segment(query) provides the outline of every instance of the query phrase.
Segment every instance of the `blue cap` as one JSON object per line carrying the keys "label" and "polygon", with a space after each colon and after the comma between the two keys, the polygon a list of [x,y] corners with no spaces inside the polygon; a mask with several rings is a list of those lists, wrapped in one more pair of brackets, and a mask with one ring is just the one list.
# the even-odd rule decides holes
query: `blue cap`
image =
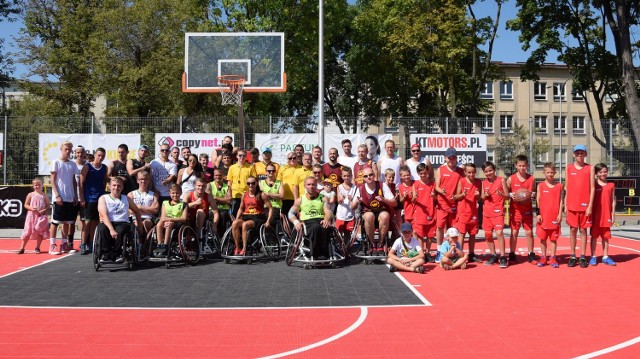
{"label": "blue cap", "polygon": [[445,151],[445,157],[457,156],[457,152],[455,148],[451,147]]}
{"label": "blue cap", "polygon": [[587,149],[585,145],[580,144],[575,146],[574,145],[573,152],[582,151],[588,152],[587,151]]}
{"label": "blue cap", "polygon": [[407,232],[412,231],[412,225],[410,223],[406,222],[405,221],[400,227],[401,232]]}
{"label": "blue cap", "polygon": [[269,147],[266,148],[261,152],[266,153],[272,153],[272,149]]}

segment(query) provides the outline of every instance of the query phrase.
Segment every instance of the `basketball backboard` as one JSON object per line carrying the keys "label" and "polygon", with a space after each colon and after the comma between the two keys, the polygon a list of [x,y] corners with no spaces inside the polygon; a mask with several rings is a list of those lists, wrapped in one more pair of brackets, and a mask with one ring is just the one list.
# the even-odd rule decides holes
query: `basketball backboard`
{"label": "basketball backboard", "polygon": [[182,88],[183,92],[194,92],[198,93],[219,92],[218,77],[226,75],[239,75],[245,78],[244,92],[286,92],[286,76],[284,70],[284,33],[277,33],[185,33],[185,71],[183,75]]}

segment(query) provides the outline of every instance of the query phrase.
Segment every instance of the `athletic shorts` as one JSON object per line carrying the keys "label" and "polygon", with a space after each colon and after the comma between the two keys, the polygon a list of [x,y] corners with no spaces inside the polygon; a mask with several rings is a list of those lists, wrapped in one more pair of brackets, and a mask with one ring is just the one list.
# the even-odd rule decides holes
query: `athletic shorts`
{"label": "athletic shorts", "polygon": [[498,231],[504,229],[504,224],[505,220],[504,216],[499,216],[495,217],[483,217],[482,227],[485,233],[486,240],[490,241],[494,240],[492,234],[494,230]]}
{"label": "athletic shorts", "polygon": [[244,215],[243,213],[242,217],[241,217],[243,221],[253,221],[254,223],[254,229],[259,229],[261,225],[265,223],[266,221],[266,216],[264,215]]}
{"label": "athletic shorts", "polygon": [[355,222],[355,220],[347,221],[336,219],[335,224],[337,230],[341,232],[349,232],[354,230]]}
{"label": "athletic shorts", "polygon": [[454,226],[455,222],[456,215],[455,210],[453,211],[444,210],[439,208],[436,208],[436,227],[439,228],[444,228],[446,229],[450,227]]}
{"label": "athletic shorts", "polygon": [[526,230],[533,230],[533,214],[526,214],[524,215],[520,213],[514,212],[510,217],[510,224],[511,230],[518,230],[522,227]]}
{"label": "athletic shorts", "polygon": [[560,233],[560,227],[552,229],[545,229],[540,226],[536,226],[536,236],[541,240],[546,240],[548,239],[554,242],[558,240]]}
{"label": "athletic shorts", "polygon": [[418,237],[418,239],[431,238],[435,238],[436,232],[436,225],[435,221],[429,224],[418,224],[414,223],[412,226],[414,231]]}
{"label": "athletic shorts", "polygon": [[590,216],[586,216],[584,212],[573,212],[575,211],[567,211],[566,222],[571,228],[579,228],[581,229],[590,228],[592,225]]}
{"label": "athletic shorts", "polygon": [[98,209],[98,202],[85,202],[85,206],[83,209],[83,213],[82,218],[87,221],[97,221],[100,219]]}
{"label": "athletic shorts", "polygon": [[600,237],[604,240],[610,240],[611,238],[611,234],[610,227],[600,227],[592,226],[590,230],[590,235],[591,233],[592,238],[596,238],[596,239]]}
{"label": "athletic shorts", "polygon": [[457,220],[455,224],[454,225],[455,229],[456,227],[460,233],[461,234],[468,234],[471,236],[475,236],[478,232],[478,221],[476,220],[465,221],[461,220]]}
{"label": "athletic shorts", "polygon": [[78,204],[74,207],[76,207],[76,212],[80,217],[80,218],[83,222],[85,219],[84,207],[81,207],[79,201]]}
{"label": "athletic shorts", "polygon": [[57,202],[53,202],[52,221],[53,224],[71,223],[75,223],[77,216],[77,207],[71,202],[63,202],[62,206],[58,205]]}

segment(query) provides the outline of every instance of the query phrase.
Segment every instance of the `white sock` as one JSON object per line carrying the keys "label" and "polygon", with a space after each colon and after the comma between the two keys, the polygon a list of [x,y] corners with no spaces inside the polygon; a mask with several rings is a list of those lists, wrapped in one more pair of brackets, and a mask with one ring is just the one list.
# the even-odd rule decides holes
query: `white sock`
{"label": "white sock", "polygon": [[56,238],[50,238],[50,245],[55,245],[56,243]]}

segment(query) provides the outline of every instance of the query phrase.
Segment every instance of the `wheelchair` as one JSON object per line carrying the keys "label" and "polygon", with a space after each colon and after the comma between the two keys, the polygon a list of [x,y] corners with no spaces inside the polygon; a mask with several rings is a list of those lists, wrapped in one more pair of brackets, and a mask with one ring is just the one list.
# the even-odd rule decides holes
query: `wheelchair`
{"label": "wheelchair", "polygon": [[[141,253],[141,246],[139,243],[139,235],[136,227],[132,221],[130,221],[130,227],[128,233],[125,233],[122,242],[122,249],[112,248],[110,253],[103,253],[102,244],[102,236],[98,230],[99,226],[95,229],[93,240],[93,266],[96,272],[102,267],[111,266],[118,267],[123,266],[130,270],[131,270],[143,260],[143,253]],[[118,254],[120,253],[123,259],[123,263],[119,263],[111,258],[106,260],[102,258],[103,254],[113,256]]]}
{"label": "wheelchair", "polygon": [[332,268],[336,268],[338,263],[345,261],[347,257],[347,250],[345,242],[342,236],[335,226],[327,228],[329,239],[329,257],[326,259],[318,259],[314,257],[311,241],[306,232],[306,226],[303,225],[303,231],[292,230],[292,239],[287,248],[286,259],[286,263],[289,267],[294,263],[302,263],[303,269],[309,269],[313,267],[328,266]]}
{"label": "wheelchair", "polygon": [[258,260],[269,260],[278,261],[281,256],[281,248],[280,239],[276,230],[273,226],[267,226],[263,224],[258,228],[254,228],[250,230],[244,256],[234,255],[235,247],[235,243],[233,239],[232,227],[229,227],[224,233],[221,244],[221,256],[226,264],[234,262],[245,262],[251,264]]}
{"label": "wheelchair", "polygon": [[162,262],[168,270],[173,264],[184,263],[195,266],[200,258],[200,243],[193,228],[185,224],[178,224],[171,230],[169,243],[167,245],[167,253],[159,256],[153,255],[158,245],[157,234],[155,229],[149,232],[146,239],[148,262]]}
{"label": "wheelchair", "polygon": [[292,228],[291,230],[291,225],[285,214],[281,213],[280,217],[276,223],[276,231],[280,245],[281,255],[286,255],[287,250],[291,241],[291,234]]}
{"label": "wheelchair", "polygon": [[209,258],[213,258],[217,255],[220,255],[221,249],[221,243],[220,239],[217,234],[215,226],[213,222],[213,215],[210,213],[205,220],[205,222],[200,232],[200,236],[201,241],[200,258],[205,261]]}
{"label": "wheelchair", "polygon": [[381,239],[380,237],[379,228],[376,227],[373,242],[388,248],[384,253],[374,252],[364,227],[364,220],[361,215],[355,218],[354,230],[352,231],[348,247],[349,248],[348,253],[350,257],[356,259],[356,261],[364,261],[365,264],[370,264],[379,261],[386,263],[388,249],[393,243],[395,233],[400,233],[398,226],[392,218],[390,220],[388,233]]}

